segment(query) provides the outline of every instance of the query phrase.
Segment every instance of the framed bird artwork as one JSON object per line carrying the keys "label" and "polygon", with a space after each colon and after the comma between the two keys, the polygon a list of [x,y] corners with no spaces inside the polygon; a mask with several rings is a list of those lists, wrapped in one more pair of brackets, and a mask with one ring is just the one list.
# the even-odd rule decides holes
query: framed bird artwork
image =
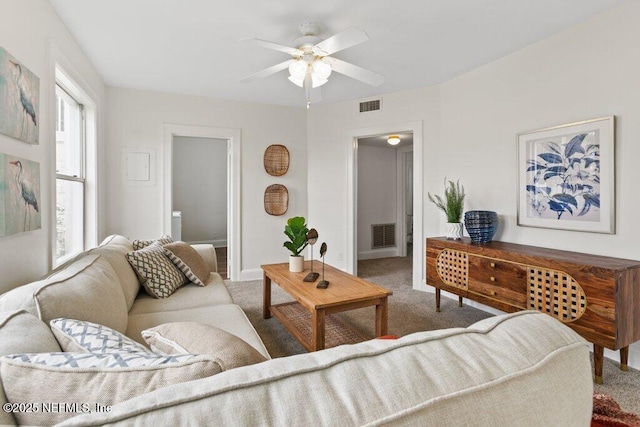
{"label": "framed bird artwork", "polygon": [[39,78],[22,63],[7,52],[4,48],[0,47],[0,133],[33,144],[39,144]]}
{"label": "framed bird artwork", "polygon": [[41,229],[40,180],[40,166],[37,162],[0,153],[0,236],[6,236],[23,232]]}

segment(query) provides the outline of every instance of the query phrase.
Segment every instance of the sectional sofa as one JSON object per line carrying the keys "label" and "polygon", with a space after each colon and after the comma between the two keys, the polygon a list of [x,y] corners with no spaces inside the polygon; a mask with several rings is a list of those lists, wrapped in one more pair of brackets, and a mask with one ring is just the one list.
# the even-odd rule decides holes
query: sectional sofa
{"label": "sectional sofa", "polygon": [[[140,282],[125,256],[134,249],[131,242],[122,236],[111,236],[99,247],[89,251],[43,280],[21,286],[0,297],[0,356],[0,403],[9,411],[0,411],[0,424],[50,424],[60,422],[64,425],[380,425],[384,424],[423,425],[588,425],[591,416],[592,382],[588,345],[582,338],[556,320],[539,312],[525,312],[486,319],[467,328],[422,332],[391,340],[378,339],[297,356],[271,359],[261,339],[239,306],[234,303],[222,279],[218,274],[214,249],[206,244],[193,246],[211,269],[204,286],[187,283],[167,298],[156,299],[141,291]],[[141,332],[165,323],[172,325],[185,321],[215,327],[248,345],[244,351],[257,353],[260,362],[225,370],[216,354],[158,356],[146,347]],[[87,367],[58,366],[42,358],[85,358],[90,356],[62,350],[59,326],[66,318],[86,328],[88,324],[114,332],[109,336],[132,340],[119,354],[99,355],[94,357],[120,361],[140,352],[142,358],[162,360],[149,369],[132,366]],[[202,333],[195,338],[205,344],[213,338]],[[65,339],[78,339],[78,330],[77,326]],[[172,358],[171,365],[159,365]]]}

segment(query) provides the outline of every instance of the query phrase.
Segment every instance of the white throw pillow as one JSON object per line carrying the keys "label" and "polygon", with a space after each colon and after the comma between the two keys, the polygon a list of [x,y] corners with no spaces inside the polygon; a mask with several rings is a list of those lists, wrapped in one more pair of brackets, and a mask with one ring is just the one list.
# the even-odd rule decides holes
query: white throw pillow
{"label": "white throw pillow", "polygon": [[51,329],[63,350],[69,352],[100,353],[132,353],[153,354],[149,349],[120,333],[108,327],[90,322],[71,319],[60,318],[50,321]]}

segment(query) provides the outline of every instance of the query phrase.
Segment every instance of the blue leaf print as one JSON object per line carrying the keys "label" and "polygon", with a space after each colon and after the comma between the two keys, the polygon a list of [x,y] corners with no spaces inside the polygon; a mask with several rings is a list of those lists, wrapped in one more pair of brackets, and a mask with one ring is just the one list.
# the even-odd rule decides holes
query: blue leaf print
{"label": "blue leaf print", "polygon": [[565,157],[568,158],[572,157],[576,153],[580,153],[584,154],[584,150],[581,145],[587,134],[580,134],[573,137],[570,141],[565,147]]}
{"label": "blue leaf print", "polygon": [[537,155],[549,163],[563,164],[562,163],[562,158],[560,155],[551,153],[544,153]]}
{"label": "blue leaf print", "polygon": [[548,145],[551,150],[558,154],[561,154],[561,150],[559,146],[556,144],[552,142],[549,142]]}
{"label": "blue leaf print", "polygon": [[589,193],[585,193],[583,196],[586,202],[590,203],[599,208],[600,206],[600,199],[598,194]]}
{"label": "blue leaf print", "polygon": [[564,212],[564,206],[561,204],[552,200],[550,201],[549,202],[549,206],[551,210],[558,212]]}
{"label": "blue leaf print", "polygon": [[563,203],[568,205],[572,205],[577,208],[578,203],[576,199],[572,196],[568,194],[560,193],[552,196],[552,198]]}

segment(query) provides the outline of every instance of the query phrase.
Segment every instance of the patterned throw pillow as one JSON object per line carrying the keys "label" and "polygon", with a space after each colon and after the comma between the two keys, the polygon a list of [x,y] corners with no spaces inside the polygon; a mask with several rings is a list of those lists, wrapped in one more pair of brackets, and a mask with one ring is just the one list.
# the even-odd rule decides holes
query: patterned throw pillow
{"label": "patterned throw pillow", "polygon": [[60,344],[63,350],[69,352],[102,353],[154,354],[145,347],[122,334],[108,327],[90,322],[71,319],[58,318],[51,321],[50,323],[53,333]]}
{"label": "patterned throw pillow", "polygon": [[164,235],[157,239],[141,240],[133,240],[132,244],[134,250],[139,250],[149,246],[156,242],[162,245],[174,242],[173,241],[172,237],[168,235]]}
{"label": "patterned throw pillow", "polygon": [[130,353],[108,354],[76,353],[31,353],[0,357],[0,374],[8,402],[56,402],[54,410],[31,412],[25,411],[14,414],[18,425],[47,425],[56,424],[81,413],[92,412],[115,404],[154,390],[183,382],[209,377],[222,371],[218,363],[209,357],[190,354],[186,355],[161,356],[150,354]]}
{"label": "patterned throw pillow", "polygon": [[149,295],[158,298],[167,298],[179,287],[187,283],[187,278],[169,259],[165,254],[163,249],[160,243],[156,242],[144,248],[136,251],[126,253],[128,261],[136,271],[139,277],[143,280],[142,284]]}
{"label": "patterned throw pillow", "polygon": [[210,273],[210,269],[201,255],[190,245],[184,242],[180,241],[163,245],[164,252],[167,256],[176,266],[190,281],[199,286],[204,286]]}

